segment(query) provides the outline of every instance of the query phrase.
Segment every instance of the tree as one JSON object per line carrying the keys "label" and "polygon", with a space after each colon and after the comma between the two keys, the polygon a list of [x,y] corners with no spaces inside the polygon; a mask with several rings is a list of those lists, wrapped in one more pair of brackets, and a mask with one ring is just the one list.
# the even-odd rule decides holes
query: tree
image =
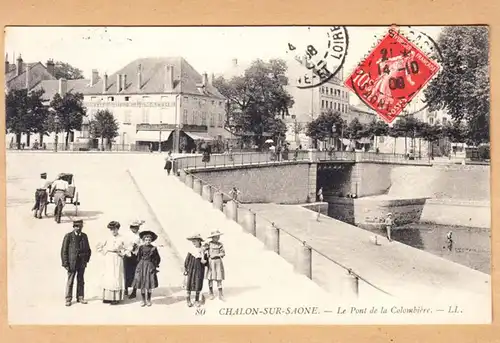
{"label": "tree", "polygon": [[[378,136],[385,136],[388,134],[389,128],[388,124],[383,121],[375,119],[373,119],[368,125],[366,129],[367,137]],[[377,140],[375,140],[375,145],[377,144]]]}
{"label": "tree", "polygon": [[69,135],[75,130],[81,130],[83,116],[86,114],[86,109],[83,105],[83,94],[68,92],[62,97],[57,92],[50,103],[50,105],[55,112],[58,119],[58,124],[55,131],[57,132],[61,131],[66,133],[65,144],[66,149],[68,148],[69,140]]}
{"label": "tree", "polygon": [[[49,114],[48,108],[43,103],[43,94],[46,92],[42,89],[30,92],[27,99],[28,103],[27,109],[27,113],[30,123],[29,132],[31,132],[39,135],[39,145],[43,144],[43,139],[45,135],[48,135],[48,129],[47,122]],[[28,145],[30,144],[29,139],[29,133],[28,135]]]}
{"label": "tree", "polygon": [[[315,119],[307,124],[306,129],[306,135],[314,140],[314,144],[316,147],[317,141],[322,141],[330,137],[335,138],[339,138],[343,132],[346,128],[346,122],[342,118],[340,112],[329,109],[327,111],[322,113]],[[332,128],[335,127],[335,130]]]}
{"label": "tree", "polygon": [[489,69],[489,45],[488,28],[483,26],[450,26],[443,29],[437,41],[443,55],[442,69],[435,79],[430,82],[424,93],[428,101],[430,110],[439,110],[444,109],[456,121],[466,120],[469,129],[468,138],[475,144],[489,142],[490,92]]}
{"label": "tree", "polygon": [[8,92],[6,98],[6,126],[7,132],[14,133],[16,136],[16,140],[17,148],[20,149],[21,143],[21,137],[22,133],[30,131],[30,122],[28,116],[26,115],[28,111],[28,99],[27,89],[18,89],[20,90],[13,89]]}
{"label": "tree", "polygon": [[288,109],[293,106],[293,99],[284,87],[289,83],[286,76],[287,66],[283,60],[275,59],[265,62],[259,59],[253,62],[242,76],[233,77],[230,81],[220,77],[214,80],[214,85],[228,100],[226,107],[227,116],[226,129],[238,136],[253,136],[256,144],[262,146],[265,139],[265,133],[269,133],[274,140],[284,137],[286,130],[286,125],[280,123],[288,113]]}
{"label": "tree", "polygon": [[54,72],[56,79],[64,79],[68,80],[83,79],[83,71],[67,63],[60,61],[56,61],[55,64],[54,68]]}
{"label": "tree", "polygon": [[427,141],[428,143],[428,151],[430,155],[431,158],[435,157],[434,156],[433,143],[440,139],[442,136],[442,126],[440,125],[431,125],[427,123],[422,123],[420,130],[420,137]]}
{"label": "tree", "polygon": [[90,133],[93,138],[101,138],[101,145],[104,149],[104,139],[108,140],[109,144],[111,144],[111,140],[119,135],[118,128],[119,130],[119,125],[113,114],[108,110],[106,109],[97,111],[94,118],[90,121]]}

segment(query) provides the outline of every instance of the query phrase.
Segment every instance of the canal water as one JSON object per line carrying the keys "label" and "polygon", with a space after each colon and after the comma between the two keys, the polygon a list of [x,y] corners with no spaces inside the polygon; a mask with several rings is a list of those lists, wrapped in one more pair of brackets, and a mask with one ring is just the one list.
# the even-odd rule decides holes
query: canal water
{"label": "canal water", "polygon": [[[491,230],[487,229],[467,227],[448,226],[432,224],[414,223],[392,229],[392,239],[402,243],[430,253],[485,273],[490,274],[491,246]],[[450,250],[448,245],[446,236],[449,231],[452,231],[453,243]],[[368,230],[385,236],[385,230],[375,229]]]}

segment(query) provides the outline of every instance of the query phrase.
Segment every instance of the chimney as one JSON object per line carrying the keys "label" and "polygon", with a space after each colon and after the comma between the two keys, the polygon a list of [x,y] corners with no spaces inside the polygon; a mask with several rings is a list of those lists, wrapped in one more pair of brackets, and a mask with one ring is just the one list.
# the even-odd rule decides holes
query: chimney
{"label": "chimney", "polygon": [[203,72],[202,79],[202,86],[205,87],[207,86],[208,82],[208,76],[206,72],[204,74]]}
{"label": "chimney", "polygon": [[47,70],[52,76],[55,76],[55,65],[52,59],[49,59],[46,64]]}
{"label": "chimney", "polygon": [[122,90],[126,90],[127,84],[127,76],[128,75],[124,74],[122,76]]}
{"label": "chimney", "polygon": [[237,58],[233,58],[232,61],[233,67],[236,67],[238,64],[238,59]]}
{"label": "chimney", "polygon": [[62,98],[66,93],[67,91],[67,80],[62,78],[60,79],[59,80],[59,92],[58,92]]}
{"label": "chimney", "polygon": [[119,74],[117,74],[116,88],[116,92],[119,93],[121,90],[121,75]]}
{"label": "chimney", "polygon": [[93,69],[91,75],[90,86],[92,86],[96,84],[98,82],[99,78],[98,70],[97,69]]}
{"label": "chimney", "polygon": [[172,92],[174,87],[173,67],[174,66],[169,65],[166,65],[165,68],[165,92]]}
{"label": "chimney", "polygon": [[103,88],[102,93],[106,93],[107,92],[108,84],[108,77],[107,73],[104,73],[103,80]]}
{"label": "chimney", "polygon": [[16,74],[17,76],[21,74],[22,72],[23,62],[23,60],[20,54],[19,57],[17,59]]}
{"label": "chimney", "polygon": [[142,86],[142,75],[141,71],[142,67],[139,63],[137,74],[137,89],[140,90]]}

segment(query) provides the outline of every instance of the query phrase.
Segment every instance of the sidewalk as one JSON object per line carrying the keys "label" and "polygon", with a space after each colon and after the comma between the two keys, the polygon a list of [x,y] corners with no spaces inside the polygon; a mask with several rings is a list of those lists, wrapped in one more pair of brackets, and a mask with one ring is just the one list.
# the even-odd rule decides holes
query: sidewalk
{"label": "sidewalk", "polygon": [[[247,204],[252,210],[293,234],[306,241],[310,245],[336,261],[350,268],[361,276],[385,291],[400,299],[426,299],[440,297],[448,299],[474,299],[480,302],[489,303],[491,288],[491,276],[411,247],[395,241],[389,243],[385,237],[378,236],[378,245],[374,245],[375,234],[323,215],[318,223],[315,213],[299,206],[293,205],[261,204]],[[316,260],[313,264],[313,277],[316,269],[320,271],[330,269],[335,265],[331,262]],[[329,283],[335,282],[333,274],[323,274],[318,282],[327,287]],[[363,289],[374,292],[372,288],[360,282],[360,297],[363,297]],[[257,221],[258,229],[261,224]]]}
{"label": "sidewalk", "polygon": [[[168,177],[164,171],[142,165],[131,168],[130,173],[160,222],[171,245],[177,252],[182,263],[191,243],[185,238],[195,233],[199,233],[205,237],[212,231],[218,229],[225,234],[220,238],[224,244],[227,255],[224,260],[226,279],[224,283],[226,306],[271,306],[275,304],[294,306],[301,306],[305,304],[320,303],[330,296],[311,280],[293,271],[293,267],[281,257],[273,252],[266,250],[262,242],[244,231],[242,227],[233,221],[227,219],[223,213],[213,208],[212,204],[205,201],[191,189],[186,186],[175,176]],[[205,286],[204,292],[208,291]]]}

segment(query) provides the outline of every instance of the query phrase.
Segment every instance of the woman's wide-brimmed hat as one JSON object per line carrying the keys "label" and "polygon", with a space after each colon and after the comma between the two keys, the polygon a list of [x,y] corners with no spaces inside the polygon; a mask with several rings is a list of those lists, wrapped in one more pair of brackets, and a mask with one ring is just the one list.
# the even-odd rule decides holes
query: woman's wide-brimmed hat
{"label": "woman's wide-brimmed hat", "polygon": [[121,225],[120,224],[118,221],[113,221],[109,222],[109,223],[107,227],[109,229],[119,229]]}
{"label": "woman's wide-brimmed hat", "polygon": [[143,220],[137,220],[139,219],[135,220],[130,223],[130,227],[140,227],[141,225],[145,223],[145,221]]}
{"label": "woman's wide-brimmed hat", "polygon": [[198,240],[203,241],[203,239],[200,234],[197,234],[187,237],[187,240],[194,241],[194,240]]}
{"label": "woman's wide-brimmed hat", "polygon": [[392,216],[392,213],[388,213],[387,216]]}
{"label": "woman's wide-brimmed hat", "polygon": [[218,237],[224,234],[222,233],[218,230],[214,231],[212,231],[208,237],[209,238]]}
{"label": "woman's wide-brimmed hat", "polygon": [[139,232],[139,236],[142,240],[143,239],[147,236],[150,236],[152,241],[155,241],[158,237],[158,235],[152,231],[147,230]]}

